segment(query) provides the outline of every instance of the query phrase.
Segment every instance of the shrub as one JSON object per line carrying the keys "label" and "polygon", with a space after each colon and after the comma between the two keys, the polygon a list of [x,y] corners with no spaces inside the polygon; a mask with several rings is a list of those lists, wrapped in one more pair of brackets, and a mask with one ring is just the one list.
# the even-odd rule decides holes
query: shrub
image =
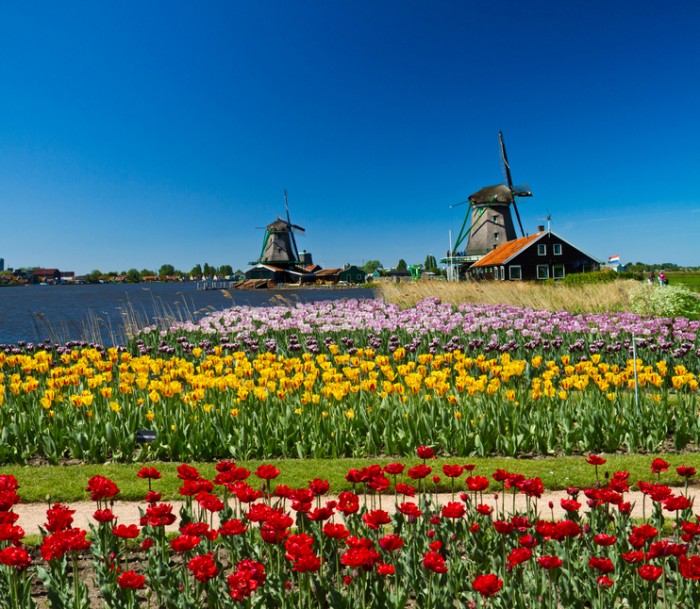
{"label": "shrub", "polygon": [[607,270],[609,271],[599,271],[584,273],[574,273],[566,275],[563,281],[568,285],[581,285],[586,284],[609,283],[620,280],[631,279],[642,281],[644,278],[641,273],[623,272],[619,273]]}
{"label": "shrub", "polygon": [[643,283],[632,288],[629,293],[629,297],[633,312],[640,314],[662,317],[686,317],[695,319],[700,317],[700,298],[693,292],[682,286],[661,286]]}

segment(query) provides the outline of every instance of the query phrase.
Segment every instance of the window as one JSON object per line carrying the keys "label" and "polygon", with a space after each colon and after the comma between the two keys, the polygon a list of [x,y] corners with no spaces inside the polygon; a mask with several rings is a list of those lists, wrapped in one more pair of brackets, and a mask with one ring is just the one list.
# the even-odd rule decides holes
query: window
{"label": "window", "polygon": [[514,265],[509,267],[509,279],[512,280],[521,280],[522,278],[521,267],[520,265]]}
{"label": "window", "polygon": [[502,265],[500,268],[500,279],[501,281],[505,280],[505,269]]}
{"label": "window", "polygon": [[499,239],[499,234],[500,233],[496,232],[494,234],[494,240],[497,242]]}
{"label": "window", "polygon": [[538,244],[537,249],[538,256],[545,256],[546,254],[546,244]]}
{"label": "window", "polygon": [[552,268],[553,279],[563,279],[565,275],[565,268],[563,264],[555,264]]}
{"label": "window", "polygon": [[537,265],[536,271],[536,275],[538,280],[544,280],[549,278],[549,266],[547,265]]}
{"label": "window", "polygon": [[560,243],[557,243],[553,244],[553,254],[558,256],[561,255],[562,255],[562,246]]}

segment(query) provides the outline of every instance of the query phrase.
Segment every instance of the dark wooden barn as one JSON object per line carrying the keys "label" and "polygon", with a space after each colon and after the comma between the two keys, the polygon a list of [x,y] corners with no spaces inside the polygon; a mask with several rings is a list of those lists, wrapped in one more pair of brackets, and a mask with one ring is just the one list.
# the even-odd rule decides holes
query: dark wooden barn
{"label": "dark wooden barn", "polygon": [[536,280],[561,279],[570,274],[599,270],[600,262],[582,251],[555,233],[543,230],[538,233],[509,241],[497,247],[473,264],[469,270],[469,276],[474,279],[516,280]]}

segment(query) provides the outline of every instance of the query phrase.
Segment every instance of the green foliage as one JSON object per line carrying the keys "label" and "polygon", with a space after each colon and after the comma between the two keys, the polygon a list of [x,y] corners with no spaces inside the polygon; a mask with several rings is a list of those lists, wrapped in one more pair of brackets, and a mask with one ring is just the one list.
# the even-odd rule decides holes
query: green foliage
{"label": "green foliage", "polygon": [[620,280],[632,279],[642,281],[644,277],[643,273],[623,272],[619,273],[610,271],[594,271],[596,272],[568,274],[563,281],[566,285],[579,285],[590,284],[611,283]]}
{"label": "green foliage", "polygon": [[629,297],[633,312],[641,314],[663,317],[686,317],[694,319],[700,317],[700,298],[693,292],[682,286],[674,285],[659,286],[654,284],[643,283],[630,290]]}
{"label": "green foliage", "polygon": [[163,264],[160,268],[158,273],[159,277],[162,277],[175,275],[176,272],[174,266],[171,264]]}
{"label": "green foliage", "polygon": [[406,271],[408,268],[406,261],[404,259],[400,259],[398,262],[396,269],[398,271]]}
{"label": "green foliage", "polygon": [[138,282],[141,280],[141,276],[138,270],[133,268],[128,270],[126,274],[127,278],[126,281],[130,283],[133,283]]}
{"label": "green foliage", "polygon": [[371,274],[383,267],[382,263],[378,260],[369,260],[361,267],[364,272],[368,274]]}
{"label": "green foliage", "polygon": [[86,277],[86,279],[90,282],[96,282],[102,277],[102,273],[100,270],[96,269],[89,273]]}
{"label": "green foliage", "polygon": [[231,265],[223,265],[219,267],[218,271],[218,275],[223,276],[232,276],[234,273]]}

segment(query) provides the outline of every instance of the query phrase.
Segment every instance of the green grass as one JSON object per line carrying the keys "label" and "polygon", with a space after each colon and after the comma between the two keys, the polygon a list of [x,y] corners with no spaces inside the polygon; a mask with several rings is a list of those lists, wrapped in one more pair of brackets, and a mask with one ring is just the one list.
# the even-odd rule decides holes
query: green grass
{"label": "green grass", "polygon": [[[89,477],[100,474],[114,480],[121,490],[117,500],[141,500],[148,487],[147,481],[139,479],[136,474],[143,464],[47,466],[0,466],[0,474],[13,474],[20,484],[19,494],[24,502],[63,502],[68,503],[90,499],[85,490]],[[473,475],[490,476],[497,468],[531,477],[541,477],[546,490],[560,490],[571,486],[586,487],[595,484],[595,468],[587,463],[584,457],[575,457],[526,458],[442,458],[429,461],[434,473],[441,476],[439,490],[449,491],[449,479],[443,476],[441,470],[443,463],[475,464]],[[265,462],[274,463],[282,473],[273,483],[299,487],[306,486],[311,479],[320,478],[330,481],[332,494],[350,489],[351,485],[344,478],[349,468],[360,468],[374,463],[385,464],[399,459],[381,459],[299,460],[290,459]],[[674,472],[677,465],[691,465],[700,471],[700,453],[657,455],[606,455],[607,463],[598,469],[602,481],[605,474],[623,470],[630,471],[630,482],[655,480],[650,471],[650,463],[654,457],[661,456],[671,464],[671,468],[660,477],[664,484],[681,486],[684,481]],[[176,499],[181,482],[177,477],[177,463],[152,463],[162,472],[162,479],[154,481],[153,489],[163,493],[165,500]],[[204,477],[212,479],[216,473],[213,463],[191,463]],[[253,472],[261,462],[238,462]],[[262,482],[252,475],[247,481],[255,488]],[[409,467],[418,463],[419,459],[401,460]],[[463,491],[465,474],[456,487]],[[498,484],[492,481],[492,491],[497,492]],[[404,482],[412,482],[406,477],[402,477]]]}
{"label": "green grass", "polygon": [[682,285],[695,292],[700,292],[700,272],[690,272],[672,271],[665,273],[667,278],[668,278],[669,284]]}

